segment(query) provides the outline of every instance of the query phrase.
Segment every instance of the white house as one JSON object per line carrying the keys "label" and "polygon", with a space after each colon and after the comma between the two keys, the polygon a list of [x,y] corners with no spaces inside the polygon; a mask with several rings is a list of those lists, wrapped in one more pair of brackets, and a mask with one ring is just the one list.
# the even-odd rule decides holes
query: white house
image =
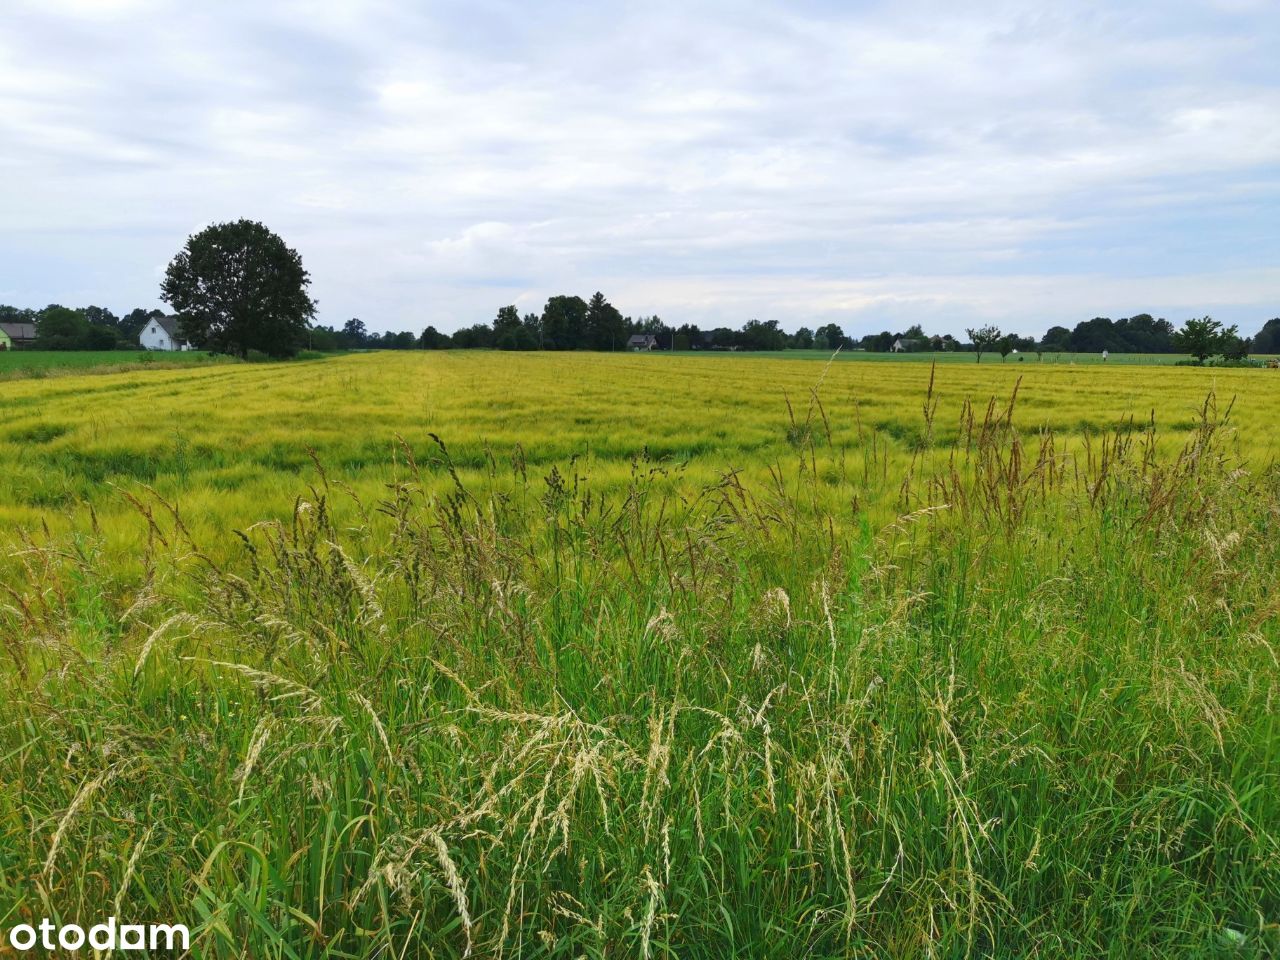
{"label": "white house", "polygon": [[148,350],[163,351],[176,351],[194,349],[178,336],[178,318],[174,316],[150,319],[139,335],[139,341],[142,347]]}
{"label": "white house", "polygon": [[627,342],[627,349],[634,351],[652,351],[658,347],[658,341],[656,336],[652,334],[637,334],[631,336]]}

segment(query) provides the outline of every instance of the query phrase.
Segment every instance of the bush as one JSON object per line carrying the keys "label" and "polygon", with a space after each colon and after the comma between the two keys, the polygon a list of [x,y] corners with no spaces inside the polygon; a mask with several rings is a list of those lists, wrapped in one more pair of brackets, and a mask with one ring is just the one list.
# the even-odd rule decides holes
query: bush
{"label": "bush", "polygon": [[1176,362],[1174,366],[1212,367],[1217,368],[1264,368],[1266,365],[1264,361],[1248,358],[1227,358],[1210,358],[1203,361],[1197,360],[1184,360]]}

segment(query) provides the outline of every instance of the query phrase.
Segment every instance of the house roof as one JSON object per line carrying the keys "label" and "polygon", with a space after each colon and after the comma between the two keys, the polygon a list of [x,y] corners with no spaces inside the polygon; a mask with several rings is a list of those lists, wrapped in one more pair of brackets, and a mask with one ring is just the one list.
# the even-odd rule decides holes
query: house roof
{"label": "house roof", "polygon": [[160,325],[165,332],[172,338],[179,339],[179,319],[176,315],[155,318],[155,322]]}
{"label": "house roof", "polygon": [[635,334],[630,337],[627,344],[641,344],[656,343],[657,339],[655,335],[651,334]]}
{"label": "house roof", "polygon": [[17,323],[7,322],[5,323],[0,323],[0,328],[11,340],[34,340],[36,336],[35,327],[34,323]]}

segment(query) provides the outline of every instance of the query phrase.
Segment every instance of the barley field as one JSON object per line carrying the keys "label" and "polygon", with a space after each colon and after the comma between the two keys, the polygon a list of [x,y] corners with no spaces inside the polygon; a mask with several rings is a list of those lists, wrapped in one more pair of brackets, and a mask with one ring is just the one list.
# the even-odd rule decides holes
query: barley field
{"label": "barley field", "polygon": [[48,916],[87,926],[109,916],[191,925],[194,956],[298,958],[503,957],[1269,957],[1280,951],[1280,599],[1280,482],[1276,371],[1112,365],[804,362],[769,358],[408,352],[356,355],[311,363],[209,365],[0,381],[7,416],[0,430],[0,927]]}

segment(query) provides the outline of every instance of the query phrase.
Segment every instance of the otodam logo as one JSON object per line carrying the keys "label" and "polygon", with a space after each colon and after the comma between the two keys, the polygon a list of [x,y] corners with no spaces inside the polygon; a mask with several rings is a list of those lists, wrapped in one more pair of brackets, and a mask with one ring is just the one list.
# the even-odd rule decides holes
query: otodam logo
{"label": "otodam logo", "polygon": [[46,918],[37,924],[23,924],[12,927],[8,933],[7,942],[15,951],[56,950],[76,952],[86,948],[97,951],[189,951],[189,930],[183,924],[119,924],[114,916],[106,920],[87,929],[75,924],[58,925]]}

